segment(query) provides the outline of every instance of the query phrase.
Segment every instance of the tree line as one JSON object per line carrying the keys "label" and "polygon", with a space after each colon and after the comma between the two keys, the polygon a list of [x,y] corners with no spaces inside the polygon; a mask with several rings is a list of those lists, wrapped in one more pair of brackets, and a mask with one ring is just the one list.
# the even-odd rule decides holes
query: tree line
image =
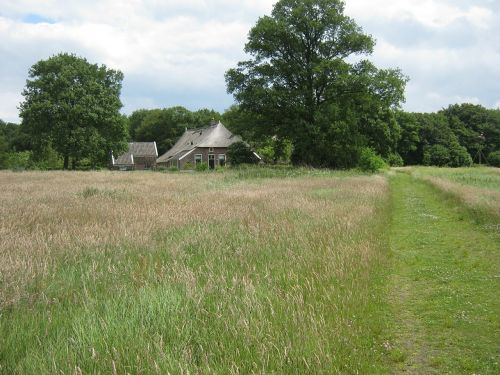
{"label": "tree line", "polygon": [[[394,147],[388,151],[381,148],[376,151],[391,166],[413,165],[427,165],[457,167],[481,163],[500,167],[500,110],[488,109],[480,105],[468,104],[455,104],[435,113],[415,113],[398,110],[393,113],[395,134]],[[266,163],[274,164],[278,163],[287,164],[292,163],[293,146],[290,139],[283,140],[258,133],[254,118],[250,119],[238,106],[234,106],[223,113],[207,109],[192,111],[182,107],[176,107],[161,109],[141,109],[124,118],[126,134],[126,141],[136,141],[143,142],[156,141],[160,154],[167,151],[180,137],[186,128],[190,129],[208,125],[212,121],[222,121],[233,133],[241,135],[264,159]],[[35,150],[29,131],[22,125],[0,121],[0,168],[45,169],[62,169],[65,161],[56,151],[49,147]],[[87,169],[90,165],[83,159],[83,164],[78,165],[77,169]],[[105,160],[97,167],[106,167],[109,161]],[[359,162],[353,162],[346,167],[355,167]]]}
{"label": "tree line", "polygon": [[121,107],[120,94],[123,74],[104,65],[90,64],[85,58],[63,53],[37,63],[30,70],[20,109],[21,126],[0,123],[0,167],[52,168],[79,169],[105,167],[108,163],[111,149],[116,155],[126,149],[126,141],[156,141],[160,154],[169,149],[186,129],[209,125],[210,120],[222,120],[233,133],[240,135],[270,163],[288,163],[327,168],[352,168],[366,163],[366,159],[374,159],[392,165],[408,165],[419,164],[458,167],[486,161],[494,165],[499,165],[500,111],[469,104],[453,105],[436,113],[408,113],[401,109],[408,78],[398,69],[380,69],[368,60],[376,41],[344,13],[345,3],[340,0],[279,0],[270,15],[261,17],[250,31],[245,48],[248,58],[226,73],[227,90],[234,96],[236,104],[223,113],[206,109],[190,111],[182,107],[137,110],[128,117],[120,114]]}

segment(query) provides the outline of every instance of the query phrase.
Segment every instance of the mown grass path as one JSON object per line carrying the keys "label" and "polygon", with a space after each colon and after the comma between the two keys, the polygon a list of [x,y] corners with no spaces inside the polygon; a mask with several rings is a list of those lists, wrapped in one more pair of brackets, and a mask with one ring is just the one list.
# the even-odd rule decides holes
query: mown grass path
{"label": "mown grass path", "polygon": [[390,301],[394,317],[393,336],[387,344],[395,373],[425,374],[430,373],[490,374],[499,373],[500,349],[500,238],[497,232],[487,231],[472,221],[464,207],[454,199],[445,195],[424,182],[404,174],[399,174],[391,177],[393,220],[390,233],[392,251],[394,258],[394,268],[389,287]]}

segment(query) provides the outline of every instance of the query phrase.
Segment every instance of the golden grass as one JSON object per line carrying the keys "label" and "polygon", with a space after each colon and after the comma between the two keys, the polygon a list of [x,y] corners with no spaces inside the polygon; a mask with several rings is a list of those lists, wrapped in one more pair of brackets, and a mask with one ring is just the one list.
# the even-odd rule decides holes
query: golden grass
{"label": "golden grass", "polygon": [[306,220],[320,220],[330,217],[335,217],[331,231],[342,234],[374,214],[374,203],[387,195],[387,183],[383,177],[313,178],[273,179],[250,183],[224,183],[225,174],[180,174],[93,172],[88,173],[54,172],[26,172],[22,173],[0,172],[0,275],[4,286],[0,294],[0,303],[15,303],[20,297],[25,286],[38,275],[46,275],[50,270],[53,259],[65,254],[72,255],[85,249],[134,244],[145,246],[153,241],[158,231],[195,224],[201,226],[237,220],[257,237],[266,235],[275,229],[277,236],[286,236],[287,220],[279,222],[267,221],[270,216],[295,210]]}
{"label": "golden grass", "polygon": [[464,202],[469,208],[478,208],[491,213],[496,216],[500,217],[500,192],[494,190],[464,185],[451,181],[445,178],[433,177],[423,177],[423,179],[429,182],[436,187],[445,192],[454,195]]}
{"label": "golden grass", "polygon": [[398,170],[404,172],[409,173],[413,176],[424,180],[440,190],[446,193],[454,196],[464,203],[468,208],[485,212],[496,217],[500,217],[500,168],[479,167],[475,168],[455,168],[457,169],[445,168],[421,167],[416,168],[398,168]]}

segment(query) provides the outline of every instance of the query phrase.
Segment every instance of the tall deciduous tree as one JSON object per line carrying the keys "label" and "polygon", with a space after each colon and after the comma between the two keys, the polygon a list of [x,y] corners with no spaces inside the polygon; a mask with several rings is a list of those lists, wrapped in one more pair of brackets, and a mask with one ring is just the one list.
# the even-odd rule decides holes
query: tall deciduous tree
{"label": "tall deciduous tree", "polygon": [[359,59],[354,63],[354,56],[371,54],[375,41],[368,35],[350,18],[344,15],[344,2],[339,0],[280,0],[275,5],[271,16],[262,17],[252,29],[245,50],[253,58],[239,63],[237,68],[229,70],[226,74],[227,90],[234,95],[242,110],[260,115],[267,126],[264,131],[269,135],[291,140],[294,146],[293,160],[298,163],[335,167],[349,167],[355,161],[361,147],[367,145],[383,153],[391,152],[399,136],[399,129],[391,111],[404,99],[405,77],[397,70],[380,70],[368,61]]}
{"label": "tall deciduous tree", "polygon": [[144,120],[153,110],[145,109],[141,109],[134,111],[128,118],[128,128],[129,140],[132,141],[136,141],[137,139],[136,131],[141,125]]}
{"label": "tall deciduous tree", "polygon": [[91,64],[85,59],[71,54],[63,53],[35,63],[29,71],[29,78],[23,93],[24,101],[21,105],[21,114],[24,128],[36,142],[35,148],[43,149],[49,145],[64,158],[64,168],[68,170],[70,159],[74,169],[82,159],[89,158],[94,166],[107,164],[110,150],[118,153],[126,149],[126,120],[119,112],[122,106],[120,95],[123,77],[121,72],[110,69],[103,65]]}
{"label": "tall deciduous tree", "polygon": [[496,151],[500,150],[500,109],[487,109],[480,105],[465,103],[461,104],[450,105],[448,108],[441,111],[449,120],[450,127],[462,145],[466,147],[471,156],[479,162],[479,153],[486,155]]}

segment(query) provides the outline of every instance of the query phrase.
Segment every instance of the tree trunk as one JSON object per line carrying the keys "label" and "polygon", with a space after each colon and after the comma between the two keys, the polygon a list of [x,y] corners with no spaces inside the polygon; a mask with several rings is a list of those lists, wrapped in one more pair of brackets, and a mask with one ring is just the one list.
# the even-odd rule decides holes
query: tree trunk
{"label": "tree trunk", "polygon": [[69,157],[68,155],[64,155],[64,163],[63,168],[64,170],[68,170],[69,166]]}

